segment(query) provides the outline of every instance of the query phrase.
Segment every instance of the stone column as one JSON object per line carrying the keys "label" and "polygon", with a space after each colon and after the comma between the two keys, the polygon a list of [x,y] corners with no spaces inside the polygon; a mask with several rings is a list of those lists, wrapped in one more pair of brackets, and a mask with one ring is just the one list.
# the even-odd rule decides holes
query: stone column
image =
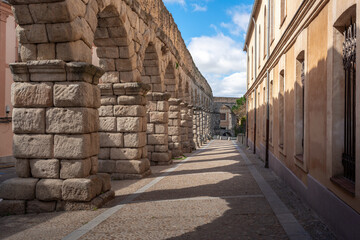
{"label": "stone column", "polygon": [[172,163],[172,156],[168,146],[168,128],[169,116],[168,118],[169,105],[168,101],[171,95],[168,93],[149,93],[147,96],[148,103],[147,130],[147,145],[148,155],[152,165],[168,165]]}
{"label": "stone column", "polygon": [[188,108],[188,137],[190,144],[190,151],[192,151],[196,149],[195,143],[194,141],[193,124],[193,120],[194,114],[193,105],[189,105]]}
{"label": "stone column", "polygon": [[198,117],[199,117],[197,108],[194,107],[193,110],[193,138],[195,145],[196,149],[198,149],[200,147],[198,133]]}
{"label": "stone column", "polygon": [[203,145],[204,143],[204,113],[202,108],[201,107],[199,111],[200,113],[200,144]]}
{"label": "stone column", "polygon": [[150,174],[150,163],[147,157],[146,138],[147,121],[146,118],[146,93],[150,90],[150,86],[146,84],[135,82],[130,83],[117,83],[112,85],[113,96],[114,102],[106,105],[107,97],[102,96],[102,106],[100,108],[100,117],[101,127],[100,138],[99,171],[111,174],[111,178],[115,180],[128,179],[136,179],[141,178]]}
{"label": "stone column", "polygon": [[0,187],[0,198],[4,199],[0,204],[0,213],[20,213],[49,212],[57,210],[69,210],[90,209],[101,206],[105,202],[114,197],[114,192],[110,190],[110,176],[106,174],[97,174],[98,167],[99,139],[98,129],[99,125],[98,107],[100,106],[100,91],[97,86],[100,76],[104,73],[101,69],[89,64],[81,63],[66,63],[60,60],[53,60],[49,61],[35,61],[10,65],[15,81],[12,86],[13,122],[13,154],[16,159],[16,172],[18,177],[3,182]]}
{"label": "stone column", "polygon": [[181,99],[171,98],[169,100],[169,127],[168,131],[169,149],[172,153],[172,157],[175,158],[183,155],[181,143],[181,128],[180,107]]}
{"label": "stone column", "polygon": [[182,147],[183,153],[189,153],[191,152],[189,139],[188,138],[188,116],[188,103],[184,103],[184,102],[180,104],[181,110],[181,137]]}

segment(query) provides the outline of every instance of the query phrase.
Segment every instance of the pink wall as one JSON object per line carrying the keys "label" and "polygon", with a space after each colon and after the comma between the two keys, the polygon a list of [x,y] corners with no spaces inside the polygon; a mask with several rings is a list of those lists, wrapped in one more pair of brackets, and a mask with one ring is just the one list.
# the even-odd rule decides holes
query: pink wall
{"label": "pink wall", "polygon": [[[11,99],[11,91],[12,77],[11,72],[9,68],[9,63],[12,63],[16,61],[17,52],[16,47],[17,45],[15,28],[16,26],[14,17],[11,15],[6,18],[6,23],[3,22],[1,29],[0,35],[2,41],[5,41],[5,48],[0,49],[0,71],[1,75],[0,77],[0,81],[5,81],[0,84],[1,88],[0,95],[1,103],[0,112],[0,117],[5,117],[5,107],[7,104],[12,112]],[[8,156],[12,156],[12,127],[11,123],[0,123],[0,157]],[[10,13],[10,9],[5,3],[1,3],[0,13],[3,16]],[[11,111],[9,115],[11,117]]]}

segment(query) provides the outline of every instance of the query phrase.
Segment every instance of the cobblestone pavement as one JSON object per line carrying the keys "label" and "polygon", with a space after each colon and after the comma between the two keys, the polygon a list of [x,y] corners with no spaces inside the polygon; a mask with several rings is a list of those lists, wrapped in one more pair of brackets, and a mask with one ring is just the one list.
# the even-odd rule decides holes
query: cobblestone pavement
{"label": "cobblestone pavement", "polygon": [[[199,239],[288,239],[288,229],[284,229],[268,200],[267,195],[257,182],[259,178],[265,179],[296,219],[313,239],[336,239],[329,230],[309,208],[278,178],[269,170],[262,167],[263,163],[255,156],[242,147],[250,163],[246,162],[232,142],[216,140],[184,161],[177,161],[173,166],[160,166],[152,167],[153,173],[151,177],[140,180],[113,181],[112,185],[116,192],[116,199],[110,203],[104,208],[93,211],[64,212],[41,214],[32,214],[21,216],[9,216],[0,218],[0,238],[5,239],[69,239]],[[256,178],[253,177],[254,167],[259,174]]]}

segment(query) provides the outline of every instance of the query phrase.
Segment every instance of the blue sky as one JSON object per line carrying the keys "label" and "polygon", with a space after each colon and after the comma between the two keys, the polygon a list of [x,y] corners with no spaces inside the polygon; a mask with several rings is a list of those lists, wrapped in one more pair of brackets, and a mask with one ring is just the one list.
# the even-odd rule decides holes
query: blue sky
{"label": "blue sky", "polygon": [[172,14],[186,44],[196,64],[213,89],[214,96],[240,97],[246,92],[246,53],[242,51],[248,23],[252,8],[253,1],[249,0],[163,0],[167,8]]}

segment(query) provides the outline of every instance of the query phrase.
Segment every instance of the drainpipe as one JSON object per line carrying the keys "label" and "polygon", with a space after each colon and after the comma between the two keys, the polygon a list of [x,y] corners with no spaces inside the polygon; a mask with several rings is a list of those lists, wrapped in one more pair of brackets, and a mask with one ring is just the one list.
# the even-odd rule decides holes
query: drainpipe
{"label": "drainpipe", "polygon": [[[253,22],[254,26],[255,38],[255,47],[254,56],[255,56],[253,60],[255,61],[254,67],[255,65],[254,78],[255,82],[256,82],[257,72],[257,63],[256,59],[257,53],[257,38],[256,23],[254,17],[252,17]],[[256,110],[257,94],[256,95],[257,89],[255,89],[255,96],[254,119],[254,147],[253,152],[255,155],[256,151]]]}
{"label": "drainpipe", "polygon": [[254,146],[253,153],[256,154],[256,139],[257,123],[257,113],[256,115],[257,109],[257,88],[255,88],[254,93],[255,97],[254,102]]}
{"label": "drainpipe", "polygon": [[[269,168],[269,114],[270,108],[269,104],[270,96],[270,90],[269,92],[270,82],[269,69],[267,69],[267,103],[266,110],[267,108],[266,123],[266,144],[265,163],[265,168]],[[267,17],[267,61],[269,60],[270,50],[270,8],[274,6],[270,6],[270,0],[268,0]]]}
{"label": "drainpipe", "polygon": [[[246,131],[245,135],[246,139],[246,147],[248,147],[248,109],[249,111],[248,106],[248,101],[247,98],[245,103],[246,105]],[[249,69],[249,65],[248,63],[247,80],[247,91],[249,87],[249,82],[250,76],[249,71],[250,73]],[[248,47],[246,43],[246,48],[247,54],[249,54],[248,49]]]}

